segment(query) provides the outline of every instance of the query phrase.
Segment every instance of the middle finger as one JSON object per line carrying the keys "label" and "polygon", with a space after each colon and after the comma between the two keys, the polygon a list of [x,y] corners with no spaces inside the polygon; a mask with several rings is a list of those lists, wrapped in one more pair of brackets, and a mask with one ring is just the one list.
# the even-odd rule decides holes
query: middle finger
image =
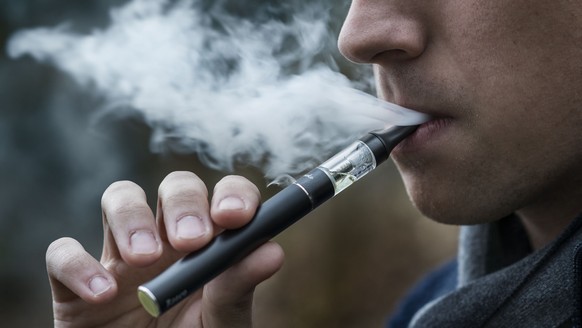
{"label": "middle finger", "polygon": [[158,219],[165,228],[167,239],[174,249],[185,252],[190,252],[200,248],[210,241],[213,235],[213,225],[209,215],[208,192],[206,186],[194,173],[183,171],[171,173],[164,179],[160,185],[158,193]]}

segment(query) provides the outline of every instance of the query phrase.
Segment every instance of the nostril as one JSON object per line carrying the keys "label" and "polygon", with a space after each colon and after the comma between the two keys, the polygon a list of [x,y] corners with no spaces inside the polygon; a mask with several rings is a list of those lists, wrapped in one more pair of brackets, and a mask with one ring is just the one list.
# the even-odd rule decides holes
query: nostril
{"label": "nostril", "polygon": [[406,44],[398,48],[394,42],[390,47],[386,41],[386,40],[379,38],[367,38],[363,36],[353,37],[350,38],[349,35],[344,35],[344,39],[340,38],[338,42],[340,53],[349,60],[356,63],[372,63],[376,64],[386,60],[395,61],[405,60],[419,56],[422,52],[422,50],[418,50],[418,48],[406,47]]}
{"label": "nostril", "polygon": [[358,63],[380,63],[387,60],[404,60],[418,57],[424,52],[427,41],[427,36],[421,21],[413,17],[401,14],[394,10],[389,13],[380,13],[353,5],[340,32],[338,42],[339,50],[348,60]]}

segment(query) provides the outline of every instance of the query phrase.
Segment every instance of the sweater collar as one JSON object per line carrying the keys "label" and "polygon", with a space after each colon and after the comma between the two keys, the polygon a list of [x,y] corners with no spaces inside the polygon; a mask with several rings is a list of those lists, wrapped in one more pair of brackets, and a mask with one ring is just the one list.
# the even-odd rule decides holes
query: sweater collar
{"label": "sweater collar", "polygon": [[462,227],[460,232],[458,257],[459,261],[459,286],[463,286],[473,280],[499,270],[512,264],[526,257],[532,253],[531,244],[523,226],[517,216],[513,215],[492,223]]}
{"label": "sweater collar", "polygon": [[459,285],[456,290],[428,304],[417,313],[409,327],[445,327],[450,328],[465,327],[554,327],[564,324],[568,325],[580,317],[580,309],[577,305],[580,299],[580,270],[576,270],[577,263],[582,264],[582,214],[571,223],[559,237],[544,248],[532,252],[525,233],[516,217],[509,217],[495,223],[463,227],[460,240],[459,269]]}

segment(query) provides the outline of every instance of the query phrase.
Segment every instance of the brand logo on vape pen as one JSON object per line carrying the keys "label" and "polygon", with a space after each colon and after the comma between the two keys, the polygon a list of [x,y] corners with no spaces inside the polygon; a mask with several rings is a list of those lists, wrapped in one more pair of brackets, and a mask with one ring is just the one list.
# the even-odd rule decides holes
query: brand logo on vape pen
{"label": "brand logo on vape pen", "polygon": [[166,307],[169,308],[176,304],[186,297],[188,294],[187,290],[184,290],[175,296],[166,300]]}

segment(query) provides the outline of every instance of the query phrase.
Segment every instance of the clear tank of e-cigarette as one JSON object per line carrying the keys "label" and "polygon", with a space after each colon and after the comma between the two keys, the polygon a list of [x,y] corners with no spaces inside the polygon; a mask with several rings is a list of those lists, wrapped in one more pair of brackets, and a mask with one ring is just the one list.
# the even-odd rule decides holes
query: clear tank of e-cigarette
{"label": "clear tank of e-cigarette", "polygon": [[363,141],[357,141],[340,152],[319,166],[318,168],[326,173],[334,184],[335,194],[336,195],[364,176],[369,172],[375,169],[377,164],[372,150]]}

